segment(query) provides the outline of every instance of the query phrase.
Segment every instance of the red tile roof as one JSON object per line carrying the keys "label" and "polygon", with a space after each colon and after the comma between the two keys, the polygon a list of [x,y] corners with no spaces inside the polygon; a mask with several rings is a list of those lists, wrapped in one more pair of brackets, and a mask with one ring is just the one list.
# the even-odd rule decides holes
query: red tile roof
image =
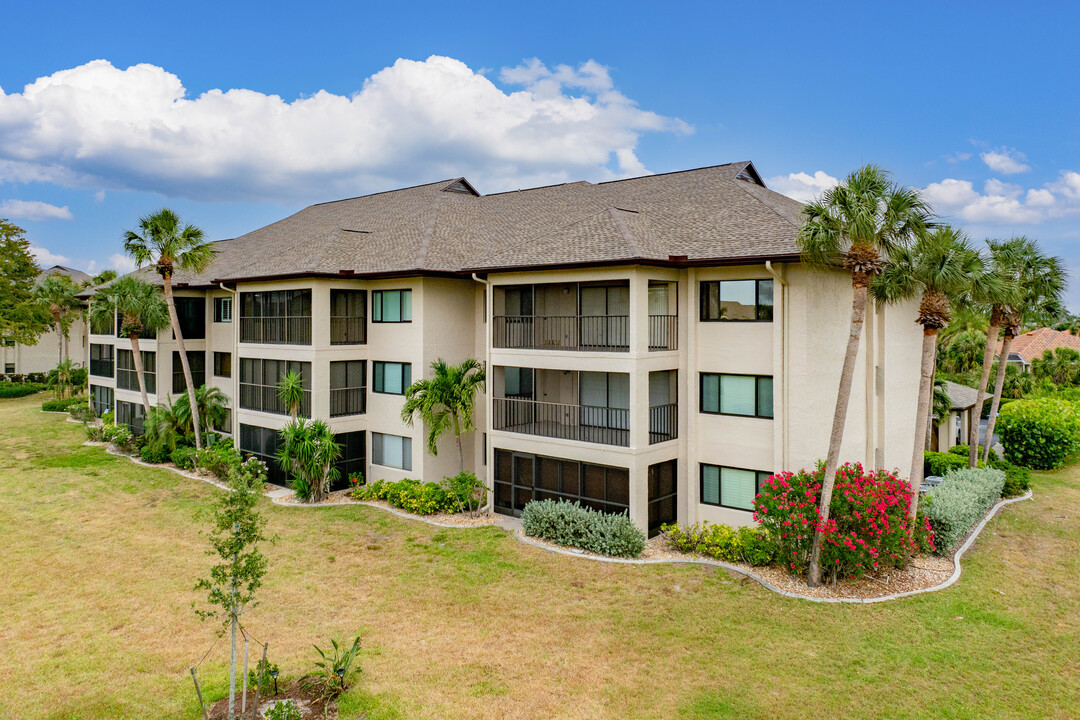
{"label": "red tile roof", "polygon": [[1010,349],[1010,354],[1019,354],[1027,365],[1035,359],[1041,357],[1044,351],[1048,349],[1052,350],[1059,347],[1067,347],[1080,351],[1080,336],[1074,335],[1067,331],[1060,331],[1049,328],[1039,328],[1020,335],[1013,339]]}

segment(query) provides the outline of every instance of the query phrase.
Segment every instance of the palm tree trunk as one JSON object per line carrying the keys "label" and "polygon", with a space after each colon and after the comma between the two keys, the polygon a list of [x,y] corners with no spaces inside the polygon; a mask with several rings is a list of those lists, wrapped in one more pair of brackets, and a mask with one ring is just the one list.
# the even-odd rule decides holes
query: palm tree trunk
{"label": "palm tree trunk", "polygon": [[987,330],[987,340],[985,345],[981,378],[977,394],[977,401],[975,407],[975,416],[970,423],[969,434],[969,468],[975,468],[977,463],[979,442],[979,434],[982,406],[986,397],[986,391],[992,366],[995,348],[1000,328],[992,323]]}
{"label": "palm tree trunk", "polygon": [[[857,356],[867,307],[868,291],[864,280],[853,278],[853,300],[849,336],[840,379],[827,458],[822,484],[819,508],[822,524],[828,520],[829,512],[846,420]],[[809,586],[816,587],[821,584],[820,558],[822,538],[820,532],[815,531],[812,546],[807,581]]]}
{"label": "palm tree trunk", "polygon": [[193,380],[180,327],[171,286],[171,275],[163,278],[164,292],[169,312],[172,327],[177,344],[186,385],[195,437],[196,449],[201,451],[202,445],[199,411],[197,405]]}
{"label": "palm tree trunk", "polygon": [[917,513],[919,493],[923,478],[924,454],[923,446],[928,426],[933,393],[933,379],[935,366],[938,328],[924,326],[923,335],[921,371],[916,420],[915,442],[909,481],[913,495],[909,513],[910,527],[914,530]]}
{"label": "palm tree trunk", "polygon": [[142,398],[144,408],[147,418],[150,413],[150,405],[146,388],[144,370],[138,338],[138,334],[134,333],[129,336],[132,348],[133,360],[137,375],[137,379]]}
{"label": "palm tree trunk", "polygon": [[455,438],[459,460],[459,473],[463,473],[464,471],[463,451],[462,447],[461,434],[458,417],[454,414],[453,421],[453,427],[455,434]]}
{"label": "palm tree trunk", "polygon": [[994,393],[987,425],[985,439],[985,446],[983,450],[983,461],[987,462],[992,444],[993,432],[1002,394],[1007,364],[1012,338],[1012,333],[1007,331],[1004,336],[1002,347],[998,363],[998,371],[996,376]]}
{"label": "palm tree trunk", "polygon": [[58,337],[58,366],[63,360],[64,353],[63,350],[63,335],[59,316],[54,316],[54,327]]}

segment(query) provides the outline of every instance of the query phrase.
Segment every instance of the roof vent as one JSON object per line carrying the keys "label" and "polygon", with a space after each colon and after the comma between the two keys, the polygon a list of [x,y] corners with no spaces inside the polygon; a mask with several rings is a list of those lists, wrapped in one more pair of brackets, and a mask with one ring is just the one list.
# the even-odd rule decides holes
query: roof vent
{"label": "roof vent", "polygon": [[355,274],[355,270],[351,269],[340,269],[338,274],[345,275],[353,275]]}
{"label": "roof vent", "polygon": [[465,178],[461,178],[442,189],[445,192],[467,194],[475,196],[479,196],[479,194]]}
{"label": "roof vent", "polygon": [[688,255],[669,255],[668,262],[688,262]]}

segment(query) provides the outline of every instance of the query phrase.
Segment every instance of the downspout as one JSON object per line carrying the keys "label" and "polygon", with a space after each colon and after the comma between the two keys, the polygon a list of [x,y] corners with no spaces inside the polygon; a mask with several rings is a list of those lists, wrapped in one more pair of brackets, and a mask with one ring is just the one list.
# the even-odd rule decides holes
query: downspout
{"label": "downspout", "polygon": [[491,364],[492,335],[493,329],[489,317],[493,310],[493,300],[490,282],[479,277],[474,271],[471,278],[484,286],[484,292],[485,300],[483,306],[484,317],[485,357],[486,392],[485,403],[485,420],[484,427],[481,431],[487,438],[487,442],[482,442],[482,450],[484,454],[483,463],[487,469],[485,483],[485,487],[490,486],[487,495],[488,501],[482,511],[488,512],[492,509],[494,496],[493,463],[488,462],[491,440],[489,433],[492,415],[492,392],[490,382],[493,375],[493,368]]}
{"label": "downspout", "polygon": [[788,338],[790,329],[789,318],[788,283],[785,279],[772,265],[771,261],[765,260],[765,270],[781,285],[781,309],[782,315],[781,322],[780,373],[782,385],[782,433],[781,460],[782,466],[778,471],[785,471],[789,469],[790,422],[789,384],[788,372],[789,364],[788,352],[789,348]]}
{"label": "downspout", "polygon": [[238,291],[229,289],[222,283],[218,283],[219,287],[232,295],[232,308],[231,319],[233,326],[233,344],[230,350],[235,361],[231,370],[233,385],[233,405],[231,415],[232,424],[231,428],[233,447],[239,450],[238,416],[240,359],[238,351],[239,331],[239,316]]}

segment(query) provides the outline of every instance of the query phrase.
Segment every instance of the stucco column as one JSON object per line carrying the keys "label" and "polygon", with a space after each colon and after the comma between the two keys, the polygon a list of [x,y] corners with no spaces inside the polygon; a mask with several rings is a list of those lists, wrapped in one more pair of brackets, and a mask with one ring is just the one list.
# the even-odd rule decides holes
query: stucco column
{"label": "stucco column", "polygon": [[319,350],[326,351],[330,346],[330,287],[322,283],[314,283],[312,287],[311,317],[312,327],[312,347],[314,351],[311,366],[312,405],[311,410],[312,418],[329,420],[329,361]]}

